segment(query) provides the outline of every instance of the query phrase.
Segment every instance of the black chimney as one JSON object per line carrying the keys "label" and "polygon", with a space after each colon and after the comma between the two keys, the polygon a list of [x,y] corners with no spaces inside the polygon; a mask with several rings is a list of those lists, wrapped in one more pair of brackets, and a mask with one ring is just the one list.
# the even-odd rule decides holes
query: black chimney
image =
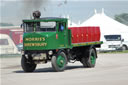
{"label": "black chimney", "polygon": [[34,19],[39,19],[41,15],[41,12],[37,10],[38,11],[34,11],[33,14]]}

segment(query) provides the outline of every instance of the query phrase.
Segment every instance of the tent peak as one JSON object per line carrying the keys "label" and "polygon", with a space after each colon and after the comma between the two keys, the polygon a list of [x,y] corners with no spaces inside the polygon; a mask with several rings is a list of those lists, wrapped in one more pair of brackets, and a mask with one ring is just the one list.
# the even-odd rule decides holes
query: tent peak
{"label": "tent peak", "polygon": [[102,8],[102,14],[106,14],[104,12],[104,8]]}
{"label": "tent peak", "polygon": [[94,9],[94,14],[104,15],[105,14],[104,9],[103,7],[101,13],[98,13],[96,9]]}
{"label": "tent peak", "polygon": [[95,9],[94,8],[94,13],[97,14],[97,10]]}

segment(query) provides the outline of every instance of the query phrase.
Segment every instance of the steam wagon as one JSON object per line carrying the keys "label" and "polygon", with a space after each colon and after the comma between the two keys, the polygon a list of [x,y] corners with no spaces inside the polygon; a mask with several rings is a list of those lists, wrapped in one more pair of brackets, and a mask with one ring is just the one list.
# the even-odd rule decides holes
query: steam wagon
{"label": "steam wagon", "polygon": [[102,41],[100,41],[100,28],[98,27],[68,27],[68,19],[65,18],[51,17],[40,18],[40,12],[36,11],[33,13],[34,19],[29,19],[23,20],[22,28],[24,29],[23,40],[23,53],[21,61],[21,65],[24,71],[27,72],[33,72],[38,64],[42,63],[46,63],[51,60],[51,64],[54,70],[58,72],[59,71],[64,71],[68,63],[74,63],[75,61],[79,61],[82,63],[84,67],[90,67],[90,68],[95,66],[96,62],[97,55],[96,48],[99,48],[102,43]]}

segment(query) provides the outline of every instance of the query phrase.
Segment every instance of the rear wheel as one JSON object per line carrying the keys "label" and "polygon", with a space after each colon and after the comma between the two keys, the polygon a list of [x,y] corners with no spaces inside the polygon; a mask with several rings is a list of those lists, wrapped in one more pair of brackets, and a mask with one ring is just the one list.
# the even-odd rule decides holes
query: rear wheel
{"label": "rear wheel", "polygon": [[128,50],[127,49],[127,48],[124,44],[122,47],[122,51]]}
{"label": "rear wheel", "polygon": [[96,56],[97,56],[96,52],[94,48],[90,48],[92,49],[88,49],[86,50],[84,55],[81,59],[81,63],[82,63],[84,67],[95,67],[96,61]]}
{"label": "rear wheel", "polygon": [[22,68],[25,72],[33,72],[35,70],[36,66],[36,64],[33,64],[35,63],[31,61],[33,60],[29,60],[23,55],[21,60],[21,64]]}
{"label": "rear wheel", "polygon": [[51,62],[52,60],[52,66],[55,71],[59,72],[60,71],[64,71],[66,67],[67,63],[67,58],[65,53],[63,52],[59,52],[58,54],[53,56]]}

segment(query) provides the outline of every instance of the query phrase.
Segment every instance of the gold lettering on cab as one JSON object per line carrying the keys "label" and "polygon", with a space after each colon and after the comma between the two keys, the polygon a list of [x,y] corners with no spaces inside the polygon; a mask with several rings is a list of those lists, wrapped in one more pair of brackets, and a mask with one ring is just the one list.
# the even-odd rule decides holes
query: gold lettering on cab
{"label": "gold lettering on cab", "polygon": [[45,41],[45,37],[40,37],[38,38],[25,38],[25,41]]}
{"label": "gold lettering on cab", "polygon": [[33,46],[47,46],[47,43],[24,43],[24,46],[30,46],[28,47]]}

